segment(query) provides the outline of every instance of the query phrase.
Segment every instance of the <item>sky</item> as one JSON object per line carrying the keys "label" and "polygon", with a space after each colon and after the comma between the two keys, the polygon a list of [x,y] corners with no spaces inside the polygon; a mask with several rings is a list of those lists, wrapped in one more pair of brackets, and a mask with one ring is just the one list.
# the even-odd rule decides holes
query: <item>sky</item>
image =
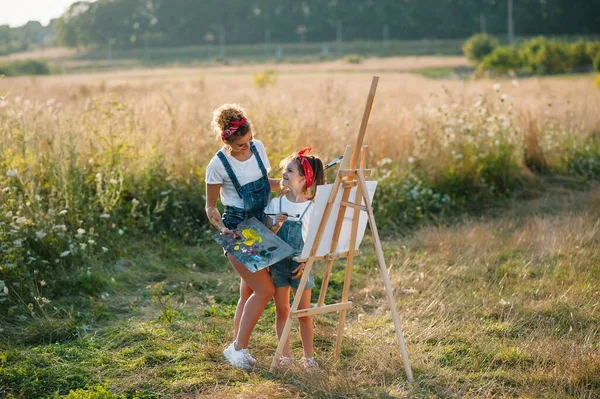
{"label": "sky", "polygon": [[38,21],[45,25],[47,25],[51,19],[59,17],[75,0],[0,0],[0,26],[8,24],[12,27],[21,26],[31,20]]}

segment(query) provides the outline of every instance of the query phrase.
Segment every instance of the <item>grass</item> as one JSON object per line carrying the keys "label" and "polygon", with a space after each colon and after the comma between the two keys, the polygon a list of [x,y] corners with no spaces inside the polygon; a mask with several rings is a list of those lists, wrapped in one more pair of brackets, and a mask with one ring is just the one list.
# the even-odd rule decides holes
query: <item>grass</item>
{"label": "grass", "polygon": [[[0,395],[21,398],[69,395],[73,397],[307,396],[314,397],[466,397],[499,396],[592,397],[598,386],[598,178],[600,174],[599,114],[600,94],[592,76],[488,81],[429,79],[400,71],[432,67],[456,68],[464,59],[434,58],[364,59],[357,65],[343,61],[279,66],[251,65],[123,71],[48,77],[15,77],[0,80],[0,333]],[[273,307],[267,309],[251,343],[260,361],[256,372],[246,373],[226,367],[220,352],[231,338],[231,322],[239,282],[212,241],[204,213],[204,166],[220,146],[209,129],[210,111],[224,102],[240,102],[247,110],[273,164],[302,146],[310,145],[327,161],[340,155],[343,145],[354,141],[370,77],[376,70],[381,79],[365,142],[370,145],[368,162],[378,182],[375,211],[402,313],[416,380],[412,386],[404,380],[373,252],[367,243],[354,272],[350,315],[341,363],[331,359],[336,319],[331,315],[317,318],[317,358],[325,369],[309,376],[300,370],[271,374],[266,369],[275,344]],[[342,271],[335,272],[328,302],[340,297]],[[299,355],[299,341],[295,334],[293,349]]]}
{"label": "grass", "polygon": [[[162,260],[161,249],[144,243],[123,258],[131,265],[126,269],[109,268],[120,283],[99,299],[107,320],[88,310],[85,323],[79,321],[75,336],[27,346],[14,334],[3,340],[0,355],[0,393],[9,398],[58,397],[71,393],[71,397],[124,397],[129,398],[182,397],[428,397],[555,397],[592,398],[600,389],[600,320],[599,305],[600,261],[600,188],[576,192],[556,186],[536,200],[512,202],[508,208],[492,210],[484,218],[466,216],[457,224],[446,226],[425,226],[403,239],[386,240],[384,244],[416,382],[406,383],[384,292],[369,243],[365,243],[354,274],[351,298],[355,305],[349,313],[341,361],[332,361],[336,323],[335,313],[315,318],[316,356],[324,368],[309,374],[295,367],[285,372],[268,373],[269,362],[276,345],[272,302],[263,315],[250,342],[259,363],[252,372],[237,371],[226,364],[220,352],[230,339],[238,280],[214,244],[195,247],[176,245],[168,259]],[[162,318],[165,308],[152,301],[153,295],[161,295],[175,313],[171,323]],[[297,358],[302,352],[297,333],[293,334],[292,349]],[[158,293],[147,286],[160,281],[162,288]],[[401,295],[402,288],[413,288],[416,293]],[[192,263],[199,255],[211,262]],[[328,301],[340,294],[334,291]],[[335,273],[343,273],[339,264]]]}

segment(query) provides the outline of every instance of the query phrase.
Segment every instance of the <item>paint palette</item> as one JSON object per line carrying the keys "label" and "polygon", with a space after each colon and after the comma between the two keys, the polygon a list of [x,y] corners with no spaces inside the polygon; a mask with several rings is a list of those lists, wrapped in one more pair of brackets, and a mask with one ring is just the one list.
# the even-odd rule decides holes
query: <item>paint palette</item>
{"label": "paint palette", "polygon": [[254,217],[239,224],[236,230],[239,236],[237,239],[228,234],[217,234],[212,237],[228,252],[237,259],[250,271],[254,273],[293,255],[296,251],[262,223]]}

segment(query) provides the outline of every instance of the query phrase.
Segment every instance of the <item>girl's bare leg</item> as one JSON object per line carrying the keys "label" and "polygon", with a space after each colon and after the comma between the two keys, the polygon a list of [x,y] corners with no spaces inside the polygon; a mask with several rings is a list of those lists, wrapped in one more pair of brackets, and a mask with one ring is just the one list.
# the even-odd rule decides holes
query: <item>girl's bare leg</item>
{"label": "girl's bare leg", "polygon": [[[306,316],[304,317],[299,317],[298,320],[299,320],[300,332],[303,348],[304,353],[304,357],[308,358],[312,358],[313,354],[313,348],[314,330],[312,318],[311,316]],[[310,308],[311,302],[311,289],[305,289],[299,304],[298,310],[303,309]],[[297,294],[296,289],[294,289],[294,296]]]}

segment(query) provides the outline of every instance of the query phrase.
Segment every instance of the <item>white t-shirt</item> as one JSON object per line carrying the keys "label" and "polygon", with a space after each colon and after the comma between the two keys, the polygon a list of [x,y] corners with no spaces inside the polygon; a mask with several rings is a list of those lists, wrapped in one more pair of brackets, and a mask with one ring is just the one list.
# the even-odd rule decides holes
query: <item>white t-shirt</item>
{"label": "white t-shirt", "polygon": [[[315,205],[310,201],[301,202],[297,203],[289,201],[284,194],[281,198],[281,210],[280,207],[280,197],[273,198],[265,209],[265,213],[275,213],[286,212],[288,215],[302,215],[310,204],[310,206],[302,218],[302,237],[304,242],[306,242],[311,215]],[[289,216],[287,220],[294,221],[298,221],[300,218]],[[274,224],[276,220],[275,214],[274,216],[270,216]]]}
{"label": "white t-shirt", "polygon": [[[223,205],[244,208],[243,200],[238,194],[220,158],[218,157],[217,152],[208,165],[206,169],[206,184],[221,184],[220,198]],[[224,154],[241,186],[259,179],[262,177],[262,173],[254,154],[245,161],[240,161],[228,154],[224,146],[220,151]],[[264,146],[259,140],[254,139],[253,142],[268,173],[271,168]]]}

